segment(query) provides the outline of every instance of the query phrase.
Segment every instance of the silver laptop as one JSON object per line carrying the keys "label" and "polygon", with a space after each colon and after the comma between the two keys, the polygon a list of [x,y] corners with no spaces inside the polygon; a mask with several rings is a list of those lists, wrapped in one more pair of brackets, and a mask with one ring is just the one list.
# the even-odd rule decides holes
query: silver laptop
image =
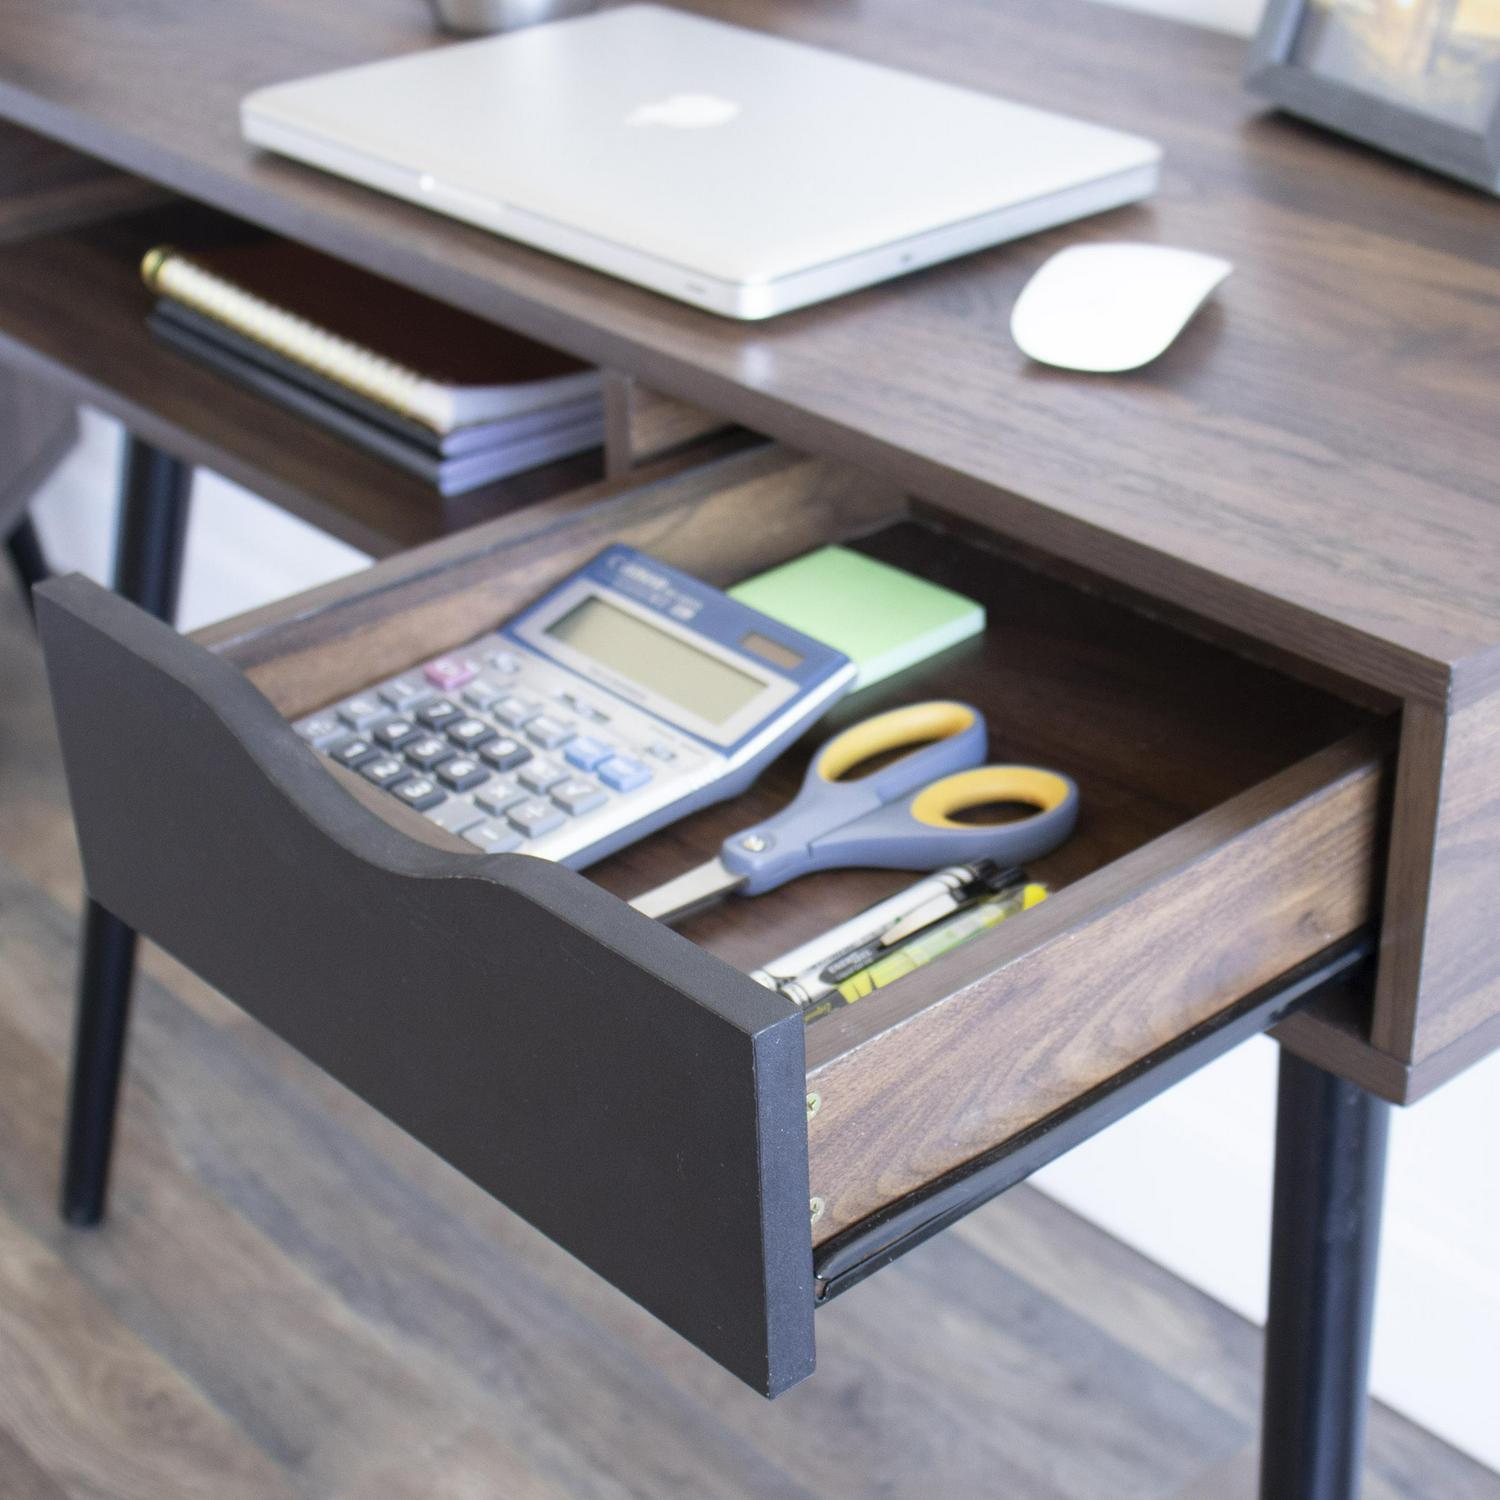
{"label": "silver laptop", "polygon": [[638,4],[261,89],[242,104],[242,131],[253,143],[729,317],[767,317],[1146,196],[1156,186],[1161,151],[1146,139],[656,5]]}

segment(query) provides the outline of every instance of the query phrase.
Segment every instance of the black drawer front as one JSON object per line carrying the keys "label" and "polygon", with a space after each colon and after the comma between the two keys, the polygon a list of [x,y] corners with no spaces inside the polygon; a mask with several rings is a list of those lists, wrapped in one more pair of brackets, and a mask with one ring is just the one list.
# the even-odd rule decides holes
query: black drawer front
{"label": "black drawer front", "polygon": [[792,1006],[563,868],[523,857],[468,857],[419,844],[385,823],[337,784],[239,672],[107,592],[75,576],[38,590],[38,612],[88,886],[94,898],[164,947],[339,1080],[748,1383],[772,1396],[811,1373],[813,1308],[802,1021]]}

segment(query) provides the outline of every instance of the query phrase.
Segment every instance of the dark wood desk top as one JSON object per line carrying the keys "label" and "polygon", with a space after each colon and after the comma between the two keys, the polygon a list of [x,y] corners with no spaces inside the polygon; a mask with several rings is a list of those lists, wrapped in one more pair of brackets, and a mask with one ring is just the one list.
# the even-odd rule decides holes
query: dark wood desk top
{"label": "dark wood desk top", "polygon": [[[1164,181],[1153,201],[756,326],[732,323],[244,146],[236,123],[240,97],[269,82],[439,44],[421,0],[314,6],[299,0],[139,0],[7,0],[0,40],[0,114],[203,201],[415,286],[810,451],[841,457],[1032,545],[1405,699],[1392,821],[1373,1046],[1410,1073],[1410,1098],[1500,1043],[1500,900],[1492,876],[1500,792],[1500,202],[1262,110],[1240,86],[1241,42],[1082,0],[705,0],[696,9],[1154,136],[1167,148]],[[1238,269],[1169,353],[1144,372],[1085,377],[1030,366],[1008,338],[1009,309],[1028,276],[1056,248],[1088,237],[1155,240],[1227,255]]]}
{"label": "dark wood desk top", "polygon": [[[1154,201],[761,325],[734,324],[246,148],[237,134],[237,100],[257,85],[436,43],[419,0],[314,6],[295,0],[161,0],[125,7],[98,0],[7,0],[0,74],[0,113],[189,194],[364,264],[814,451],[843,455],[949,504],[983,509],[1016,536],[1401,695],[1450,710],[1500,687],[1500,203],[1281,118],[1264,116],[1239,85],[1240,42],[1078,0],[717,0],[702,10],[1145,133],[1166,145],[1165,181]],[[1077,239],[1155,239],[1227,255],[1238,268],[1213,305],[1154,367],[1125,377],[1082,377],[1030,367],[1007,337],[1009,307],[1026,278],[1052,249]]]}

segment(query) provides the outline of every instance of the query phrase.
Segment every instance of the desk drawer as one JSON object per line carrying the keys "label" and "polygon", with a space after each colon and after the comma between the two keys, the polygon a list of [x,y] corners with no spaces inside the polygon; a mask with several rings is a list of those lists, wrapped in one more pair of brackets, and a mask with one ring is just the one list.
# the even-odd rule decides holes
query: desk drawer
{"label": "desk drawer", "polygon": [[[774,1395],[812,1370],[813,1250],[1143,1060],[1372,918],[1383,791],[1384,728],[1365,710],[1006,556],[998,540],[847,470],[766,447],[623,491],[601,486],[391,560],[353,578],[185,639],[77,577],[45,586],[38,608],[90,891],[361,1095],[756,1388]],[[480,856],[312,754],[285,722],[486,631],[615,539],[723,585],[826,541],[844,540],[985,600],[988,633],[841,705],[814,739],[869,711],[920,696],[963,696],[988,715],[992,755],[1058,766],[1079,781],[1085,809],[1075,838],[1032,869],[1057,890],[1046,904],[869,998],[812,1024],[744,972],[910,880],[889,872],[826,872],[754,900],[728,901],[670,932],[619,901],[710,856],[726,834],[776,807],[800,778],[809,746],[785,757],[743,798],[696,814],[582,874],[516,855]]]}

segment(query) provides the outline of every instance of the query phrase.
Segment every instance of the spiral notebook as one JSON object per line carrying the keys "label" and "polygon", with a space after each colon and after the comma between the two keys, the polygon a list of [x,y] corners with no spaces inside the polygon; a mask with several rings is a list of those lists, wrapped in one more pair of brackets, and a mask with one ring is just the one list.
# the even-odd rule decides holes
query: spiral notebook
{"label": "spiral notebook", "polygon": [[439,433],[552,408],[600,394],[599,371],[567,355],[289,240],[268,239],[185,252],[163,245],[148,251],[141,268],[144,282],[166,300],[182,305],[302,368]]}

